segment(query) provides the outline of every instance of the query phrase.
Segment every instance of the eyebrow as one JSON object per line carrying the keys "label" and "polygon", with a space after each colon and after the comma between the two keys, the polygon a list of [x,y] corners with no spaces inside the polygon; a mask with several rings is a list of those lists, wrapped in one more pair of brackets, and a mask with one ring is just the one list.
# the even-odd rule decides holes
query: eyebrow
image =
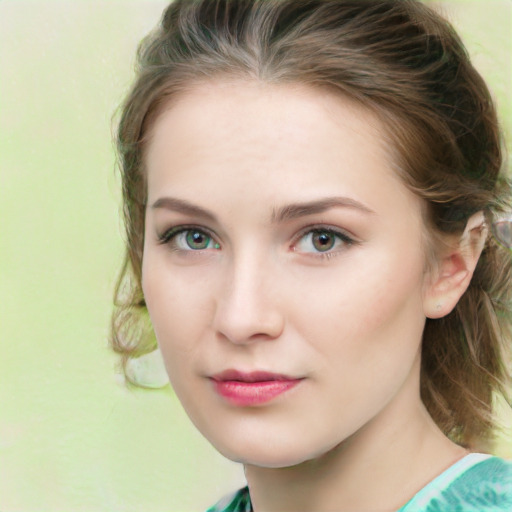
{"label": "eyebrow", "polygon": [[327,198],[303,203],[296,203],[285,206],[272,214],[272,222],[280,223],[301,217],[325,212],[333,208],[345,208],[354,209],[366,214],[375,214],[375,212],[365,205],[353,199],[345,197],[331,197]]}
{"label": "eyebrow", "polygon": [[[274,209],[271,218],[271,223],[281,223],[305,216],[321,213],[333,208],[345,208],[354,209],[366,214],[375,214],[375,212],[362,203],[353,199],[345,197],[331,197],[323,199],[300,203],[294,203],[284,206],[278,210]],[[210,221],[216,222],[216,216],[209,211],[193,204],[185,200],[169,197],[162,197],[155,201],[151,206],[152,210],[161,208],[166,209],[187,215],[203,218]]]}
{"label": "eyebrow", "polygon": [[210,221],[216,222],[216,216],[207,210],[193,204],[187,201],[175,198],[167,197],[162,197],[155,201],[151,206],[152,209],[157,209],[161,208],[166,209],[187,215],[196,217],[200,217]]}

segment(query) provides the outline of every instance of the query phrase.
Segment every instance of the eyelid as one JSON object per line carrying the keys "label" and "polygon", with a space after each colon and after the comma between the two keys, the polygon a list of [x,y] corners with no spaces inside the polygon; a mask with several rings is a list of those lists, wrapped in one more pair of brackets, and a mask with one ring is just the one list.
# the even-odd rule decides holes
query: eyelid
{"label": "eyelid", "polygon": [[[195,230],[203,233],[212,239],[215,243],[220,249],[220,245],[215,234],[210,230],[202,226],[191,224],[181,224],[179,225],[173,226],[165,230],[161,234],[157,234],[157,238],[158,244],[163,245],[169,244],[180,234],[187,231]],[[201,250],[191,251],[194,252],[198,252]]]}
{"label": "eyelid", "polygon": [[[294,252],[300,252],[295,248],[299,241],[312,232],[320,232],[324,231],[333,234],[342,240],[345,248],[349,247],[356,244],[359,244],[359,240],[347,230],[327,224],[315,224],[304,227],[292,240],[291,247]],[[331,250],[323,252],[311,252],[303,253],[313,257],[331,257],[338,253],[343,252],[344,249]]]}
{"label": "eyelid", "polygon": [[[311,224],[303,228],[294,236],[290,246],[291,250],[298,253],[306,254],[311,257],[326,258],[334,256],[342,252],[351,246],[360,243],[358,239],[347,230],[339,227],[326,224]],[[297,250],[296,245],[307,235],[318,231],[330,233],[339,238],[343,243],[343,247],[322,252],[308,251],[301,251]],[[157,241],[159,245],[171,245],[173,240],[181,233],[188,231],[196,230],[203,233],[212,239],[217,247],[214,248],[221,249],[216,234],[206,227],[195,224],[181,224],[172,226],[157,235]],[[191,249],[190,252],[201,252],[208,249],[199,249],[195,250]],[[178,248],[172,248],[175,250],[182,250]]]}
{"label": "eyelid", "polygon": [[348,230],[340,227],[325,223],[316,223],[305,226],[296,234],[293,241],[297,241],[305,235],[313,231],[325,231],[333,233],[349,239],[353,241],[354,243],[358,242],[358,238]]}

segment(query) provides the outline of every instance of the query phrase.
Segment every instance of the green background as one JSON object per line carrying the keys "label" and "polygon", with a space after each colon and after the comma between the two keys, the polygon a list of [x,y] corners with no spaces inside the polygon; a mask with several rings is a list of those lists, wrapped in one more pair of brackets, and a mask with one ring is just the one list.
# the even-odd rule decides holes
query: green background
{"label": "green background", "polygon": [[[119,188],[111,139],[111,116],[130,83],[136,43],[157,22],[166,2],[154,0],[35,1],[0,0],[0,512],[117,511],[160,512],[200,511],[243,482],[242,468],[220,457],[192,427],[169,387],[154,391],[128,388],[116,367],[116,356],[108,349],[107,340],[112,290],[122,253],[122,232],[119,217]],[[508,141],[512,132],[512,0],[449,1],[440,3],[461,32],[478,67],[490,83],[507,126]],[[511,437],[503,436],[495,450],[512,458]],[[501,413],[505,421],[512,425],[509,414]]]}

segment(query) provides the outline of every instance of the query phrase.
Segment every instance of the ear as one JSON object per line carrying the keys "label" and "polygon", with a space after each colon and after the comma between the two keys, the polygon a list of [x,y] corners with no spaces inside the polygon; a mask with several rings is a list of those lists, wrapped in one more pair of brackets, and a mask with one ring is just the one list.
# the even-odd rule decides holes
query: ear
{"label": "ear", "polygon": [[441,255],[436,270],[427,279],[423,302],[425,316],[432,319],[444,317],[453,310],[461,297],[468,287],[487,238],[488,230],[483,212],[481,211],[471,216],[462,235],[449,244],[449,249]]}

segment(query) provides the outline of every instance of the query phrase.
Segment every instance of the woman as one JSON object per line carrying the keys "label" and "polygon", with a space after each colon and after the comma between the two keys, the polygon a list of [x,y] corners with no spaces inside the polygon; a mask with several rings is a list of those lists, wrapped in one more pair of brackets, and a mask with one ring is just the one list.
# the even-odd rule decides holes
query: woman
{"label": "woman", "polygon": [[511,325],[510,254],[491,236],[489,226],[506,210],[510,192],[503,173],[499,129],[489,92],[450,25],[419,2],[382,0],[178,0],[167,8],[160,27],[141,44],[137,79],[124,105],[118,133],[128,251],[118,290],[113,326],[114,347],[128,358],[151,350],[151,335],[144,316],[148,312],[172,385],[194,424],[224,456],[244,464],[248,487],[219,503],[212,511],[400,511],[510,510],[512,506],[512,464],[481,454],[495,427],[492,411],[493,396],[506,392]]}

